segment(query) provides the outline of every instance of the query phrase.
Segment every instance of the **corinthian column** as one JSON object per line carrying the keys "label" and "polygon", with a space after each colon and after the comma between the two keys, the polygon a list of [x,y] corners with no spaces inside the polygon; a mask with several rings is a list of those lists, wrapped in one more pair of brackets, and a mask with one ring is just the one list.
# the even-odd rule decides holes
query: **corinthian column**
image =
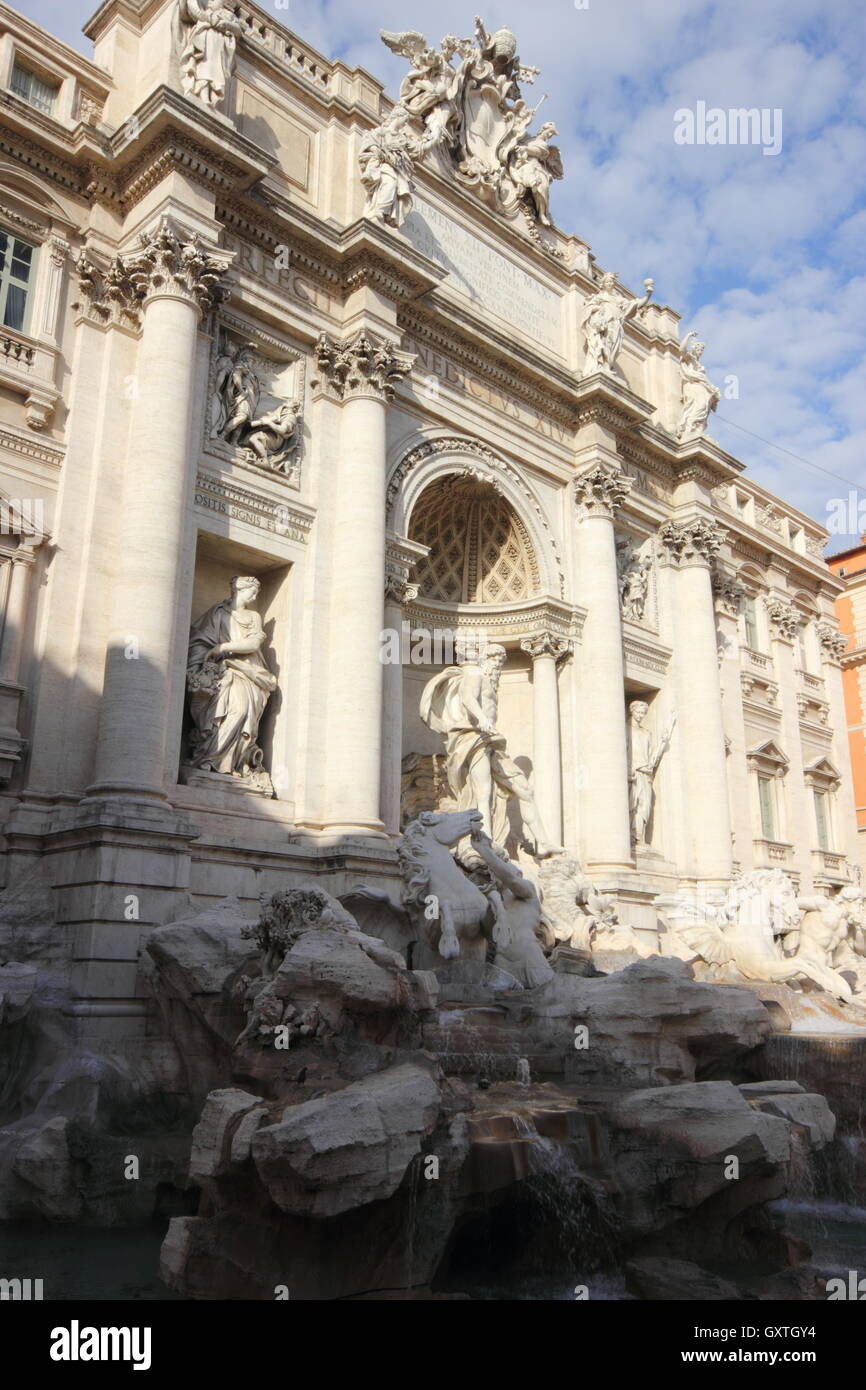
{"label": "corinthian column", "polygon": [[163,218],[156,229],[141,238],[139,251],[114,267],[114,287],[142,317],[128,451],[124,465],[123,502],[112,585],[110,629],[97,746],[95,782],[88,795],[120,793],[163,799],[166,776],[165,743],[175,616],[191,455],[189,441],[197,330],[202,313],[223,297],[220,281],[230,259]]}
{"label": "corinthian column", "polygon": [[676,731],[686,799],[681,818],[685,856],[684,873],[702,882],[722,882],[730,878],[732,863],[731,834],[721,687],[711,567],[725,534],[712,520],[697,517],[684,521],[665,521],[659,531],[661,555],[670,567],[675,639],[674,652]]}
{"label": "corinthian column", "polygon": [[562,843],[561,739],[557,671],[557,662],[570,648],[570,644],[549,632],[542,632],[522,641],[520,647],[531,656],[533,664],[533,753],[535,801],[549,839],[555,846]]}
{"label": "corinthian column", "polygon": [[382,643],[386,529],[385,501],[387,405],[415,358],[362,332],[337,344],[323,335],[317,345],[318,389],[326,390],[342,403],[341,444],[333,538],[330,641],[330,681],[327,718],[327,799],[323,817],[330,834],[384,834],[380,797],[383,726],[383,680]]}
{"label": "corinthian column", "polygon": [[628,774],[624,695],[624,672],[613,516],[630,492],[632,481],[610,463],[596,463],[579,474],[574,481],[578,531],[576,545],[579,569],[579,601],[586,610],[580,653],[581,731],[580,759],[585,796],[584,841],[587,863],[599,869],[630,867],[631,861],[628,791]]}

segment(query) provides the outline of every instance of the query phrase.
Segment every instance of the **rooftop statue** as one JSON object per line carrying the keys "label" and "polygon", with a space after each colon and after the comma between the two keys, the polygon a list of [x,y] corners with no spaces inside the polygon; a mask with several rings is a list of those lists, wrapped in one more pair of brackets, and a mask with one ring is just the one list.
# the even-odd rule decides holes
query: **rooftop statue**
{"label": "rooftop statue", "polygon": [[625,322],[644,310],[652,296],[654,285],[652,278],[644,280],[645,296],[639,300],[626,298],[616,286],[616,273],[608,272],[602,275],[599,288],[585,302],[581,324],[585,349],[583,376],[589,376],[599,372],[612,372],[622,347]]}
{"label": "rooftop statue", "polygon": [[[705,431],[711,411],[715,410],[721,397],[721,392],[710,380],[700,360],[706,344],[697,340],[695,332],[691,330],[680,345],[681,395],[682,408],[676,431],[676,439],[681,442],[695,438]],[[694,343],[688,343],[694,337]]]}
{"label": "rooftop statue", "polygon": [[403,104],[396,104],[384,122],[365,137],[359,152],[361,179],[368,193],[364,216],[398,228],[412,209],[414,160],[433,142],[430,137],[421,138],[414,135],[409,127],[410,112]]}
{"label": "rooftop statue", "polygon": [[451,33],[442,40],[439,49],[432,49],[419,31],[381,32],[383,43],[413,65],[400,87],[400,104],[424,129],[423,149],[435,151],[443,167],[461,182],[474,186],[501,211],[511,213],[521,209],[533,224],[550,225],[549,194],[551,180],[564,176],[558,148],[550,143],[557,129],[548,121],[534,134],[528,130],[538,108],[530,109],[521,94],[520,83],[532,83],[540,70],[520,63],[515,36],[506,27],[489,34],[482,20],[476,16],[474,37],[461,40]]}
{"label": "rooftop statue", "polygon": [[237,40],[241,31],[240,25],[231,7],[220,0],[180,0],[179,15],[183,27],[182,48],[180,62],[183,94],[195,96],[212,109],[223,101],[234,65]]}

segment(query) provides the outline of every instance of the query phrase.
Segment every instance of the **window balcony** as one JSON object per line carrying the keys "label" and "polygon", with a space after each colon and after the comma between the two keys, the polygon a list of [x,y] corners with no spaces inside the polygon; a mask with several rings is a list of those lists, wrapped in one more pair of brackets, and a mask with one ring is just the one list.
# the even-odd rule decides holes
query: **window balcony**
{"label": "window balcony", "polygon": [[798,669],[796,673],[800,687],[803,691],[822,697],[825,689],[825,682],[823,678],[814,675],[803,669]]}
{"label": "window balcony", "polygon": [[50,422],[59,393],[54,383],[57,352],[50,346],[19,332],[0,326],[0,384],[14,393],[25,397],[25,408],[28,426],[36,430],[42,429]]}
{"label": "window balcony", "polygon": [[812,869],[815,875],[828,876],[835,880],[848,880],[847,858],[845,854],[824,849],[816,849],[811,852]]}
{"label": "window balcony", "polygon": [[753,842],[755,867],[769,867],[790,863],[793,853],[793,844],[760,838],[755,838]]}

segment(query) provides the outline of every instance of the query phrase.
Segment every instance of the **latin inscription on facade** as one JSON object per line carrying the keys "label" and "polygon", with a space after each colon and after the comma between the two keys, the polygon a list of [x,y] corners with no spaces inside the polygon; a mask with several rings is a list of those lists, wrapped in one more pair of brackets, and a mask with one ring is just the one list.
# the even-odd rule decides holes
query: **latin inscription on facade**
{"label": "latin inscription on facade", "polygon": [[562,354],[562,335],[560,297],[510,260],[420,198],[400,229],[419,251],[448,270],[448,284],[554,352]]}

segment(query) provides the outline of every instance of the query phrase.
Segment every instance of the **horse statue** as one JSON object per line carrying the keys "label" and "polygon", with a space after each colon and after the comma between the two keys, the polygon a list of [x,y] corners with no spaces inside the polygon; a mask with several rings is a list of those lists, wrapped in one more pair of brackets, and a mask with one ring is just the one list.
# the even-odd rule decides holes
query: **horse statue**
{"label": "horse statue", "polygon": [[461,953],[471,959],[484,959],[487,938],[491,936],[498,917],[497,904],[468,877],[451,853],[452,847],[483,824],[480,811],[470,810],[447,812],[423,812],[407,826],[396,848],[403,878],[402,903],[414,925],[420,926],[428,942],[446,960],[460,955],[462,946],[470,947]]}
{"label": "horse statue", "polygon": [[[386,891],[360,885],[344,898],[355,915],[362,914],[364,930],[375,935],[387,929],[406,937],[410,932],[446,960],[457,958],[484,963],[490,941],[497,947],[493,965],[508,974],[523,988],[536,988],[548,982],[553,974],[538,939],[544,925],[544,915],[536,888],[492,843],[483,830],[483,817],[477,809],[421,813],[407,827],[396,848],[403,882],[399,908]],[[479,861],[475,874],[486,874],[487,881],[482,888],[450,852],[463,839],[470,839]]]}
{"label": "horse statue", "polygon": [[850,1001],[853,992],[846,980],[802,940],[796,953],[785,957],[779,938],[796,940],[803,912],[790,879],[778,869],[756,869],[741,875],[732,882],[723,901],[708,902],[703,909],[683,909],[669,914],[666,926],[673,939],[687,949],[675,952],[687,959],[699,957],[709,964],[721,967],[733,967],[743,979],[780,983],[804,976],[842,1001]]}

